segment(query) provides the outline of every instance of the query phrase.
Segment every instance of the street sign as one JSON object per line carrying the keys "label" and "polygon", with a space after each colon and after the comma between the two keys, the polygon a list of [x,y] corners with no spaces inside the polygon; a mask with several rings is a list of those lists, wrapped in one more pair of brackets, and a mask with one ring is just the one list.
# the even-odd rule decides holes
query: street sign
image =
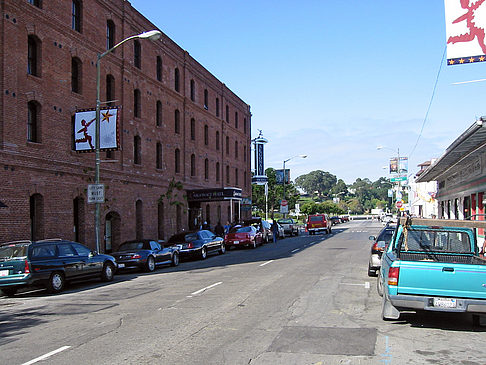
{"label": "street sign", "polygon": [[398,209],[402,208],[403,204],[403,201],[399,200],[395,203],[395,204]]}
{"label": "street sign", "polygon": [[285,214],[283,213],[288,213],[288,201],[286,200],[281,200],[280,207],[280,213]]}
{"label": "street sign", "polygon": [[260,185],[264,185],[268,183],[268,177],[264,175],[260,176],[253,176],[252,179],[252,184]]}
{"label": "street sign", "polygon": [[104,184],[89,184],[88,187],[87,191],[88,203],[103,203],[105,202],[104,189]]}
{"label": "street sign", "polygon": [[390,181],[393,182],[400,182],[407,181],[407,177],[405,176],[401,176],[399,177],[394,177],[390,178]]}

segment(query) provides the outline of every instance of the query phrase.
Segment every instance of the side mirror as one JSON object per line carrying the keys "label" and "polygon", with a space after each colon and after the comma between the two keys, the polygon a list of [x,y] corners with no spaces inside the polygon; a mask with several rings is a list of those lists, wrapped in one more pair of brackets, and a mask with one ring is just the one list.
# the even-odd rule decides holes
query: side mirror
{"label": "side mirror", "polygon": [[98,253],[97,251],[91,251],[89,255],[90,259],[91,258],[95,256],[99,254]]}
{"label": "side mirror", "polygon": [[374,236],[369,236],[369,240],[373,240],[372,241],[376,240],[376,237]]}

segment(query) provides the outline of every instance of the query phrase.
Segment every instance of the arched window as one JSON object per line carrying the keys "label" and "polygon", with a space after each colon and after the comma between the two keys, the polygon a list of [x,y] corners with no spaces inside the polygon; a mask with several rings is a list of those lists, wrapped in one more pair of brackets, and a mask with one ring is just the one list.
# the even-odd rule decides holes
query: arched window
{"label": "arched window", "polygon": [[73,216],[74,238],[75,242],[85,242],[85,232],[84,228],[85,224],[85,210],[84,199],[81,197],[76,197],[73,201]]}
{"label": "arched window", "polygon": [[162,110],[162,103],[159,99],[156,103],[156,126],[160,127],[161,125],[162,127],[162,119],[163,115]]}
{"label": "arched window", "polygon": [[244,153],[243,158],[245,163],[247,160],[247,148],[245,144],[244,146]]}
{"label": "arched window", "polygon": [[159,142],[157,142],[156,147],[156,168],[158,169],[162,169],[162,144]]}
{"label": "arched window", "polygon": [[106,49],[108,50],[114,47],[115,45],[115,25],[113,21],[111,20],[107,20],[106,35]]}
{"label": "arched window", "polygon": [[226,183],[229,184],[230,182],[230,168],[228,164],[226,167]]}
{"label": "arched window", "polygon": [[156,77],[158,81],[162,81],[162,66],[163,66],[162,62],[162,58],[159,56],[157,56],[156,61]]}
{"label": "arched window", "polygon": [[79,0],[73,0],[72,3],[72,29],[80,33],[82,29],[81,25],[82,17],[81,11],[82,11],[81,5],[81,1]]}
{"label": "arched window", "polygon": [[134,112],[134,117],[139,118],[141,117],[141,93],[139,89],[135,89],[134,92],[134,102],[133,107],[134,109],[133,114]]}
{"label": "arched window", "polygon": [[137,200],[135,205],[136,213],[136,223],[135,221],[136,227],[135,226],[136,235],[136,239],[139,240],[144,238],[143,235],[143,204],[141,200]]}
{"label": "arched window", "polygon": [[30,142],[40,143],[40,104],[35,101],[30,101],[28,104],[28,110],[27,133],[27,140]]}
{"label": "arched window", "polygon": [[30,239],[33,241],[39,240],[44,238],[44,221],[43,217],[44,207],[43,196],[40,194],[33,194],[30,198],[30,226],[31,230],[30,235]]}
{"label": "arched window", "polygon": [[229,107],[230,106],[226,105],[226,120],[229,124]]}
{"label": "arched window", "polygon": [[216,164],[216,181],[219,182],[220,180],[220,165],[218,161]]}
{"label": "arched window", "polygon": [[115,97],[115,81],[114,77],[110,74],[109,73],[106,77],[106,96],[107,106],[111,106],[110,107],[114,105]]}
{"label": "arched window", "polygon": [[190,95],[191,101],[195,102],[195,82],[192,78],[190,81]]}
{"label": "arched window", "polygon": [[180,134],[180,113],[178,109],[176,109],[174,113],[174,127],[175,133]]}
{"label": "arched window", "polygon": [[207,111],[208,109],[208,91],[206,88],[204,91],[204,107]]}
{"label": "arched window", "polygon": [[140,69],[141,69],[141,45],[139,41],[138,40],[134,40],[134,66]]}
{"label": "arched window", "polygon": [[209,144],[209,129],[208,125],[205,125],[204,130],[204,144],[207,145]]}
{"label": "arched window", "polygon": [[42,4],[41,0],[28,0],[29,3],[39,8],[42,8]]}
{"label": "arched window", "polygon": [[243,129],[244,127],[244,133],[247,134],[247,120],[248,119],[244,118],[244,124]]}
{"label": "arched window", "polygon": [[27,63],[28,67],[27,71],[29,75],[40,76],[40,54],[41,44],[39,39],[33,35],[28,35],[28,61]]}
{"label": "arched window", "polygon": [[235,112],[235,128],[238,129],[238,112]]}
{"label": "arched window", "polygon": [[76,57],[72,57],[71,68],[71,86],[72,92],[74,92],[80,94],[81,92],[82,69],[82,64],[80,59]]}
{"label": "arched window", "polygon": [[219,98],[216,98],[216,116],[219,117],[220,115],[220,111]]}
{"label": "arched window", "polygon": [[141,164],[141,140],[140,136],[136,135],[134,138],[133,152],[134,164],[138,164],[137,165]]}
{"label": "arched window", "polygon": [[195,119],[193,118],[191,118],[190,125],[190,132],[191,140],[195,140],[196,138],[196,132]]}
{"label": "arched window", "polygon": [[191,176],[195,176],[196,174],[196,165],[195,154],[191,154],[190,162],[191,162],[190,170]]}
{"label": "arched window", "polygon": [[216,150],[219,150],[220,148],[220,135],[219,131],[216,131]]}
{"label": "arched window", "polygon": [[180,69],[176,68],[174,74],[174,85],[175,91],[179,92],[180,90],[180,79],[179,70]]}
{"label": "arched window", "polygon": [[230,152],[228,151],[230,151],[229,142],[229,136],[226,136],[226,153],[228,156]]}
{"label": "arched window", "polygon": [[239,142],[235,141],[235,147],[234,145],[235,153],[235,159],[238,159],[238,143]]}
{"label": "arched window", "polygon": [[235,186],[238,186],[239,184],[239,178],[238,174],[239,176],[238,168],[235,168]]}
{"label": "arched window", "polygon": [[180,151],[177,147],[175,150],[175,168],[175,173],[180,173]]}
{"label": "arched window", "polygon": [[244,174],[244,178],[243,176],[244,180],[244,186],[246,189],[247,185],[247,172],[245,169]]}
{"label": "arched window", "polygon": [[209,178],[209,161],[206,157],[204,164],[204,172],[205,180],[208,180]]}

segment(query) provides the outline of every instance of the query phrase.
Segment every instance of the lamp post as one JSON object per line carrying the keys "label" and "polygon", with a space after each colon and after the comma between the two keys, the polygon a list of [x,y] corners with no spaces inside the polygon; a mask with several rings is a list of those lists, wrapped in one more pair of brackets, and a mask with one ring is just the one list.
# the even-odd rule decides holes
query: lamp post
{"label": "lamp post", "polygon": [[[399,148],[397,148],[397,172],[400,177],[400,155]],[[401,194],[401,183],[399,179],[396,195],[397,199],[396,199],[398,202],[398,195],[399,191]],[[395,151],[394,149],[379,145],[381,146],[377,146],[377,150],[386,149],[393,151]]]}
{"label": "lamp post", "polygon": [[[111,48],[102,53],[97,55],[96,68],[97,75],[96,82],[96,107],[95,130],[95,184],[99,184],[100,180],[100,103],[100,62],[102,58],[126,42],[133,39],[149,39],[154,41],[160,38],[162,33],[157,30],[151,30],[137,35],[131,36],[123,40]],[[100,204],[98,201],[95,205],[95,234],[96,248],[97,252],[100,252]]]}
{"label": "lamp post", "polygon": [[[307,155],[297,155],[283,161],[283,200],[285,200],[285,194],[286,176],[286,171],[285,166],[286,162],[287,162],[293,159],[294,158],[298,157],[303,158],[307,158]],[[286,215],[284,212],[284,217],[285,219]]]}

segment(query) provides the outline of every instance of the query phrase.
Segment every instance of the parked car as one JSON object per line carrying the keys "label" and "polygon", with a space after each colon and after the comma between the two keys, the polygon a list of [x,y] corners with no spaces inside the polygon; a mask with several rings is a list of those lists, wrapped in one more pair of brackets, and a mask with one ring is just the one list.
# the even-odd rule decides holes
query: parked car
{"label": "parked car", "polygon": [[298,227],[295,221],[291,218],[287,218],[285,219],[280,219],[277,221],[284,229],[285,236],[286,235],[292,236],[294,235],[298,236],[299,231]]}
{"label": "parked car", "polygon": [[284,239],[285,237],[285,231],[283,227],[283,226],[278,223],[277,222],[278,230],[278,238],[280,239]]}
{"label": "parked car", "polygon": [[327,232],[327,234],[333,233],[332,232],[332,224],[330,219],[327,214],[317,214],[313,215],[309,215],[307,221],[306,228],[307,230],[311,235],[323,230]]}
{"label": "parked car", "polygon": [[384,251],[390,242],[396,227],[395,225],[388,225],[382,229],[379,233],[377,237],[373,236],[369,236],[369,240],[373,241],[370,254],[368,269],[368,276],[377,276],[377,272],[381,267],[381,258]]}
{"label": "parked car", "polygon": [[343,223],[348,222],[349,222],[350,218],[349,219],[349,215],[343,215],[341,216],[340,217],[340,218]]}
{"label": "parked car", "polygon": [[198,257],[201,259],[206,259],[207,255],[215,253],[224,254],[226,251],[226,247],[224,243],[224,239],[207,230],[199,230],[195,231],[182,232],[174,235],[168,240],[168,246],[176,246],[179,250],[181,258],[194,257]]}
{"label": "parked car", "polygon": [[138,268],[145,271],[150,272],[154,271],[157,266],[166,264],[170,264],[176,267],[179,263],[179,248],[176,246],[172,246],[164,247],[163,242],[147,239],[143,239],[141,240],[135,240],[127,241],[121,244],[117,252],[114,252],[110,255],[114,256],[119,269],[134,268]]}
{"label": "parked car", "polygon": [[104,282],[113,280],[116,267],[115,259],[111,256],[98,253],[79,243],[60,239],[47,239],[38,241],[19,241],[0,244],[0,289],[5,295],[13,296],[19,288],[30,286],[44,286],[51,293],[59,293],[64,289],[66,282],[89,279],[99,276]]}
{"label": "parked car", "polygon": [[255,248],[263,243],[263,237],[262,232],[257,231],[257,229],[253,226],[246,226],[239,225],[232,227],[229,231],[229,233],[225,235],[224,242],[227,248],[244,246],[247,247]]}
{"label": "parked car", "polygon": [[273,234],[271,230],[271,226],[269,222],[265,220],[264,220],[260,217],[253,217],[250,219],[244,220],[243,225],[250,225],[254,226],[257,230],[257,231],[262,232],[263,240],[264,244],[270,242],[273,238]]}
{"label": "parked car", "polygon": [[336,216],[332,216],[334,217],[330,217],[330,218],[332,225],[334,225],[342,223],[340,217]]}

